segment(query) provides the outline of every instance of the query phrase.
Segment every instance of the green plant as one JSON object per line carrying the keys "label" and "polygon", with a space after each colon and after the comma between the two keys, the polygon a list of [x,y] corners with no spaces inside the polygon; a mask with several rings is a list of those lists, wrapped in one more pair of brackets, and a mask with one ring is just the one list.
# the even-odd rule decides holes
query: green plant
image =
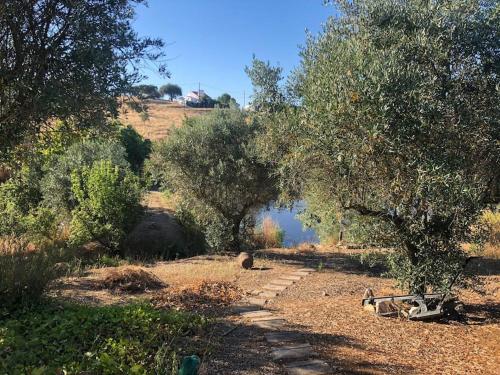
{"label": "green plant", "polygon": [[41,181],[41,191],[43,196],[44,204],[49,207],[67,213],[74,209],[77,203],[72,191],[71,179],[71,175],[74,171],[78,173],[83,169],[87,167],[91,167],[96,161],[107,160],[124,169],[129,167],[125,149],[119,142],[103,140],[105,141],[84,141],[73,144],[61,155],[55,155],[46,168],[46,172]]}
{"label": "green plant", "polygon": [[160,96],[168,95],[171,101],[175,98],[182,95],[182,91],[181,87],[175,84],[173,84],[169,83],[160,87],[159,92]]}
{"label": "green plant", "polygon": [[[0,39],[2,43],[2,51],[10,51],[0,55],[0,75],[2,79],[0,87],[0,159],[7,157],[23,141],[29,144],[39,133],[50,132],[53,119],[67,120],[71,119],[78,123],[78,128],[97,128],[106,123],[105,119],[117,114],[117,110],[125,95],[130,94],[132,84],[142,78],[139,67],[131,61],[157,61],[163,56],[161,40],[138,36],[132,27],[136,4],[141,4],[145,0],[129,0],[106,2],[99,0],[82,0],[69,4],[62,0],[25,3],[18,1],[2,2],[0,6]],[[165,73],[164,64],[159,64],[160,73]],[[16,24],[11,23],[15,18]]]}
{"label": "green plant", "polygon": [[125,127],[121,127],[119,131],[119,136],[121,144],[124,146],[128,162],[129,162],[132,169],[136,173],[142,170],[145,161],[148,157],[151,152],[152,145],[150,139],[145,139],[133,128],[130,125]]}
{"label": "green plant", "polygon": [[[302,64],[296,76],[301,100],[296,110],[290,110],[288,121],[266,122],[269,130],[262,142],[271,148],[270,158],[277,161],[290,191],[304,195],[311,189],[323,195],[330,212],[352,212],[382,224],[373,226],[373,238],[388,238],[398,251],[390,266],[402,287],[416,293],[445,288],[466,256],[462,243],[482,244],[484,231],[479,219],[490,198],[491,182],[497,178],[500,153],[498,145],[499,77],[496,67],[499,60],[498,36],[500,21],[497,2],[472,0],[430,1],[360,0],[338,2],[339,16],[329,20],[319,36],[310,38],[302,53]],[[286,140],[283,147],[275,147],[275,134]]]}
{"label": "green plant", "polygon": [[48,302],[32,308],[15,311],[0,318],[0,374],[53,374],[57,373],[76,374],[88,373],[95,374],[174,374],[177,356],[194,352],[200,353],[202,351],[186,338],[206,326],[206,320],[199,316],[176,311],[157,310],[144,303],[122,306],[95,307],[72,304],[64,304]]}
{"label": "green plant", "polygon": [[106,247],[114,251],[118,250],[127,233],[136,222],[140,212],[141,189],[139,183],[138,178],[129,171],[114,165],[109,161],[98,161],[90,168],[86,167],[80,171],[73,171],[71,176],[73,193],[77,204],[72,212],[71,231],[71,242],[75,244],[81,244],[91,240],[96,240]]}
{"label": "green plant", "polygon": [[24,238],[8,237],[0,237],[0,303],[3,307],[7,307],[11,308],[17,305],[36,302],[41,296],[49,283],[56,278],[61,275],[62,269],[57,267],[56,263],[60,262],[62,258],[59,250],[48,249],[44,250],[33,250],[28,242]]}
{"label": "green plant", "polygon": [[237,251],[240,245],[240,231],[242,221],[252,208],[266,204],[276,196],[277,190],[271,171],[271,163],[261,161],[255,152],[254,141],[261,127],[254,121],[248,121],[241,112],[230,110],[215,110],[208,115],[187,119],[181,127],[174,129],[164,142],[156,145],[154,159],[163,160],[162,169],[171,190],[179,194],[184,203],[184,207],[190,211],[196,221],[205,233],[207,242],[215,249],[223,248]]}

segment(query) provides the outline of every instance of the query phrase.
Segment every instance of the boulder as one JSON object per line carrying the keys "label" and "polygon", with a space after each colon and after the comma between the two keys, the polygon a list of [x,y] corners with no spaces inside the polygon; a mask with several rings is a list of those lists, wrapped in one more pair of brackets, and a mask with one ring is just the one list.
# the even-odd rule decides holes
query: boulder
{"label": "boulder", "polygon": [[246,252],[242,252],[238,255],[237,259],[237,263],[242,267],[245,269],[251,269],[253,265],[253,256],[250,254]]}

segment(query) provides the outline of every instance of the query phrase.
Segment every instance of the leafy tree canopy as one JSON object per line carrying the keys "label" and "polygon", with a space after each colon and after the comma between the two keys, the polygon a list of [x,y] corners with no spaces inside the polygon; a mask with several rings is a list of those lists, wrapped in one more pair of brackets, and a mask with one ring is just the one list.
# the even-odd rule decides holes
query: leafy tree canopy
{"label": "leafy tree canopy", "polygon": [[[271,122],[268,131],[273,136],[279,134],[287,140],[285,149],[264,140],[279,161],[281,170],[289,172],[288,185],[292,190],[320,194],[326,203],[340,213],[348,211],[389,224],[381,227],[398,250],[391,269],[403,286],[414,292],[422,292],[428,288],[445,289],[465,257],[461,247],[464,242],[480,243],[481,231],[477,218],[487,202],[488,185],[497,177],[500,160],[499,123],[500,12],[497,1],[456,0],[434,1],[359,0],[338,2],[340,17],[330,19],[320,36],[310,38],[303,52],[298,84],[301,101],[299,113],[286,122]],[[257,102],[266,105],[274,102],[269,95],[278,91],[275,84],[280,73],[259,62],[253,71],[269,71],[266,75],[250,75],[257,88]],[[263,96],[259,87],[269,87]]]}
{"label": "leafy tree canopy", "polygon": [[227,93],[223,94],[217,98],[217,102],[218,102],[220,108],[228,108],[237,109],[239,108],[239,104],[237,102],[235,98],[231,97],[231,95]]}
{"label": "leafy tree canopy", "polygon": [[133,93],[141,99],[157,99],[161,97],[161,95],[159,91],[157,86],[153,85],[150,85],[145,84],[141,85],[138,85],[133,87]]}
{"label": "leafy tree canopy", "polygon": [[276,111],[285,104],[285,96],[281,87],[280,84],[283,78],[283,70],[280,66],[273,67],[268,60],[268,62],[261,61],[254,56],[250,67],[245,67],[245,71],[251,80],[254,91],[251,104],[257,111]]}
{"label": "leafy tree canopy", "polygon": [[164,160],[165,175],[169,186],[181,196],[186,206],[194,211],[198,222],[214,231],[219,231],[218,237],[227,236],[228,241],[220,246],[230,246],[231,251],[239,248],[239,234],[242,221],[252,208],[269,203],[276,195],[275,185],[270,173],[270,165],[259,160],[255,151],[254,141],[261,128],[256,121],[247,122],[245,116],[239,111],[227,111],[215,110],[206,116],[186,119],[182,127],[174,129],[167,140],[158,146],[155,151],[154,159],[160,158]]}
{"label": "leafy tree canopy", "polygon": [[173,84],[169,83],[160,87],[159,92],[160,96],[168,95],[171,101],[175,99],[177,97],[182,95],[182,91],[181,87],[175,84]]}
{"label": "leafy tree canopy", "polygon": [[[117,115],[118,99],[131,91],[132,84],[142,78],[138,69],[139,62],[145,59],[158,61],[162,55],[160,49],[163,45],[162,40],[139,37],[132,29],[131,22],[134,16],[134,5],[145,2],[141,0],[128,0],[106,1],[96,0],[68,1],[61,0],[31,1],[14,0],[1,2],[0,7],[0,158],[6,158],[8,153],[21,143],[37,135],[43,127],[50,127],[54,119],[66,120],[72,117],[81,128],[105,124],[106,117]],[[165,73],[164,66],[160,66],[160,71]]]}

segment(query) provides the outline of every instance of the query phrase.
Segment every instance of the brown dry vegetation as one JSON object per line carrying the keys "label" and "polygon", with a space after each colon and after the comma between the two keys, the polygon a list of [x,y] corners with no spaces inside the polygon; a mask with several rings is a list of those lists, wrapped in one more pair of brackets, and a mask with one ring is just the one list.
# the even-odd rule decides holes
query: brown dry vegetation
{"label": "brown dry vegetation", "polygon": [[165,287],[165,284],[161,280],[151,273],[145,270],[144,268],[136,266],[125,266],[121,267],[116,267],[108,270],[102,282],[102,286],[109,289],[122,291],[123,292],[145,292]]}
{"label": "brown dry vegetation", "polygon": [[145,120],[141,117],[141,114],[124,106],[119,118],[121,122],[127,125],[131,125],[144,137],[153,141],[165,138],[168,135],[171,128],[180,126],[186,117],[200,116],[212,110],[211,109],[201,108],[194,108],[186,107],[176,103],[166,102],[162,103],[155,101],[153,102],[147,102],[149,119]]}

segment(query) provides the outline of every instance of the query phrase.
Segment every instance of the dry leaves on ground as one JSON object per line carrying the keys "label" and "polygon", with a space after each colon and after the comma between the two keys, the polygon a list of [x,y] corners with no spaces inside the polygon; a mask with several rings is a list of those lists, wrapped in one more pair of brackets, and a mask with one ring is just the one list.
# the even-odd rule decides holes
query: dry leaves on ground
{"label": "dry leaves on ground", "polygon": [[165,287],[165,284],[158,278],[156,276],[140,267],[132,266],[112,268],[106,270],[106,274],[101,284],[106,288],[124,292],[143,292],[151,290],[158,289]]}
{"label": "dry leaves on ground", "polygon": [[173,289],[166,289],[158,293],[152,298],[152,302],[158,307],[167,308],[173,308],[206,313],[228,307],[231,303],[240,299],[243,293],[239,287],[232,283],[228,282],[213,282],[204,281],[191,286]]}

